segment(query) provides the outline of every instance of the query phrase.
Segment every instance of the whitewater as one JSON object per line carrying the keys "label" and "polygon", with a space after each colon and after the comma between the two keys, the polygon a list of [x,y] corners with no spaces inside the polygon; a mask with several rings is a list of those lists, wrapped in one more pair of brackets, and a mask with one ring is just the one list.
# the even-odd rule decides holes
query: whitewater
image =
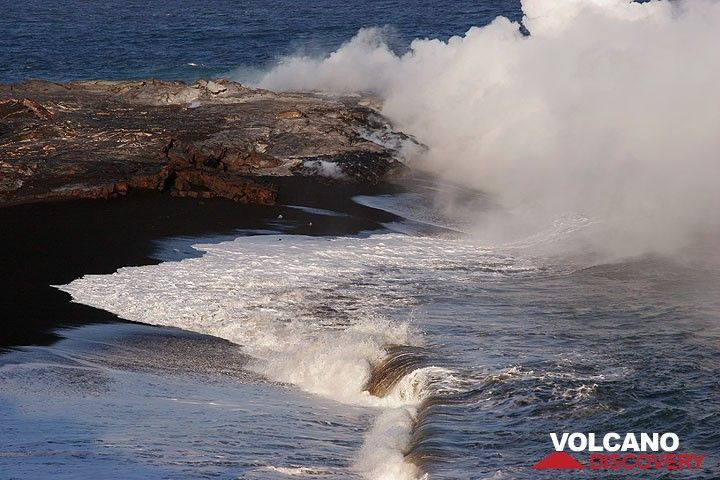
{"label": "whitewater", "polygon": [[[124,268],[112,275],[86,276],[60,288],[77,301],[118,314],[122,318],[153,325],[172,326],[229,339],[251,357],[248,368],[274,381],[292,384],[306,391],[344,403],[375,407],[380,411],[353,466],[366,477],[382,479],[420,478],[418,466],[405,461],[419,407],[431,396],[463,392],[471,380],[461,378],[451,369],[417,357],[398,374],[392,371],[392,347],[427,347],[425,337],[408,319],[419,296],[438,281],[436,288],[450,281],[461,282],[464,269],[477,269],[479,278],[527,274],[538,269],[531,262],[503,256],[463,240],[413,236],[389,232],[342,238],[267,235],[244,237],[227,243],[194,245],[204,256],[155,266]],[[389,360],[380,376],[395,375],[376,396],[369,393],[372,368]]]}
{"label": "whitewater", "polygon": [[[288,54],[268,68],[238,68],[232,75],[268,88],[372,93],[382,100],[381,113],[416,140],[399,149],[407,164],[441,180],[405,194],[355,197],[356,203],[399,216],[382,229],[341,237],[287,235],[281,227],[293,218],[280,218],[265,230],[193,242],[194,256],[153,265],[122,268],[110,275],[89,274],[59,288],[78,302],[112,312],[127,320],[211,336],[207,344],[196,339],[151,356],[153,344],[132,352],[163,366],[168,359],[189,358],[205,372],[231,370],[232,385],[211,385],[170,375],[150,376],[117,368],[116,345],[110,347],[112,364],[96,353],[72,349],[101,341],[90,331],[68,332],[56,351],[33,350],[26,363],[12,359],[0,367],[0,379],[10,379],[20,415],[44,410],[22,395],[28,373],[60,368],[46,357],[57,355],[71,378],[86,378],[110,391],[142,392],[117,415],[128,420],[138,408],[162,429],[119,422],[120,439],[101,431],[97,436],[128,449],[127,440],[141,431],[144,445],[160,444],[143,461],[192,477],[182,460],[189,455],[208,476],[235,471],[240,478],[495,479],[553,478],[530,467],[552,450],[548,432],[678,432],[683,451],[720,452],[720,396],[716,387],[720,369],[720,260],[714,247],[720,227],[718,106],[720,2],[704,1],[635,3],[621,0],[525,0],[522,23],[502,17],[447,40],[418,38],[402,53],[392,47],[387,29],[364,29],[330,54]],[[197,434],[190,439],[164,414],[167,400],[189,406],[183,419]],[[94,418],[114,410],[96,400],[73,403]],[[293,206],[307,214],[336,217],[347,214],[314,204]],[[718,459],[707,454],[702,475],[720,476]],[[50,381],[50,398],[63,399]]]}
{"label": "whitewater", "polygon": [[[712,431],[714,420],[702,427],[701,405],[681,400],[686,395],[701,395],[710,406],[718,400],[710,385],[716,368],[717,311],[717,269],[651,257],[606,266],[573,264],[535,255],[535,245],[567,239],[588,224],[575,218],[519,243],[489,246],[452,230],[432,234],[418,232],[419,218],[440,218],[403,196],[359,197],[355,200],[414,218],[383,230],[346,237],[315,237],[275,234],[251,235],[220,243],[193,245],[203,256],[149,266],[123,268],[110,275],[87,275],[61,287],[76,301],[118,314],[122,318],[153,325],[177,327],[230,340],[248,359],[242,368],[278,385],[291,385],[320,399],[372,411],[367,427],[356,433],[362,440],[342,467],[329,473],[319,465],[270,466],[275,474],[355,476],[372,479],[462,478],[489,478],[536,478],[528,466],[543,456],[545,432],[571,428],[594,431],[608,422],[622,430],[656,427],[666,413],[627,394],[639,388],[676,404],[672,422],[690,422],[702,431]],[[715,441],[699,432],[691,441],[708,446]],[[648,352],[661,352],[666,361],[656,361]],[[679,352],[694,352],[679,364]],[[686,362],[704,366],[687,372]],[[679,367],[684,374],[667,377]],[[692,285],[710,285],[694,292]],[[666,390],[667,381],[679,386]]]}

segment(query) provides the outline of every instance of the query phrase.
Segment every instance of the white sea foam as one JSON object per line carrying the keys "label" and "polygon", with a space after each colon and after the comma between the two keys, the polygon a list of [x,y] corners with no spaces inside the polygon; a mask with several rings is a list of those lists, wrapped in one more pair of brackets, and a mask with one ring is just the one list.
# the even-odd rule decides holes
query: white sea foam
{"label": "white sea foam", "polygon": [[71,294],[74,300],[110,311],[127,319],[152,324],[172,326],[225,338],[239,345],[252,357],[248,367],[272,380],[293,384],[307,391],[345,403],[383,409],[383,413],[367,434],[356,467],[370,478],[415,478],[421,473],[415,466],[405,463],[402,453],[409,437],[416,409],[425,397],[441,384],[453,382],[451,372],[432,366],[416,369],[405,376],[381,399],[364,391],[374,363],[384,358],[386,344],[422,345],[422,336],[404,318],[390,318],[384,313],[412,306],[414,298],[455,275],[468,276],[468,270],[453,268],[478,266],[484,276],[516,274],[534,270],[533,264],[500,256],[467,241],[381,233],[361,238],[319,238],[299,236],[267,236],[245,237],[219,244],[194,246],[206,255],[152,266],[123,268],[111,275],[88,275],[59,288]]}
{"label": "white sea foam", "polygon": [[359,204],[373,208],[383,210],[411,221],[417,222],[436,227],[451,229],[458,228],[457,222],[447,217],[442,215],[433,208],[432,199],[417,193],[403,193],[392,195],[376,195],[372,196],[360,195],[353,197],[353,201]]}
{"label": "white sea foam", "polygon": [[415,410],[411,408],[395,408],[384,411],[377,419],[367,434],[355,465],[358,470],[368,478],[375,480],[415,479],[423,476],[418,467],[405,461],[403,452],[409,443],[411,431],[415,420]]}
{"label": "white sea foam", "polygon": [[336,217],[347,217],[348,214],[331,210],[324,209],[299,205],[287,205],[287,207],[299,210],[308,213],[318,215]]}
{"label": "white sea foam", "polygon": [[279,473],[285,476],[296,477],[321,477],[331,475],[335,472],[330,470],[321,468],[312,468],[299,466],[289,467],[284,467],[268,466],[261,469],[271,472]]}

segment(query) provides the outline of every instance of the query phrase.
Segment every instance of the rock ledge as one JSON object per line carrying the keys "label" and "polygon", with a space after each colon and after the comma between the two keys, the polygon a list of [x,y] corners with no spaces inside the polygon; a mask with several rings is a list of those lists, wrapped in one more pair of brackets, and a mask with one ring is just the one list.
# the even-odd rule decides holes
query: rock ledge
{"label": "rock ledge", "polygon": [[334,97],[312,93],[279,93],[251,88],[226,80],[200,81],[192,85],[180,82],[148,81],[88,81],[60,84],[42,81],[30,81],[19,84],[0,84],[0,205],[67,198],[105,198],[124,195],[132,189],[154,189],[175,195],[200,198],[221,197],[247,203],[274,204],[278,195],[272,177],[296,175],[332,177],[337,181],[377,182],[403,167],[398,153],[403,145],[417,145],[412,138],[394,131],[391,126],[372,106],[372,101],[358,96]]}

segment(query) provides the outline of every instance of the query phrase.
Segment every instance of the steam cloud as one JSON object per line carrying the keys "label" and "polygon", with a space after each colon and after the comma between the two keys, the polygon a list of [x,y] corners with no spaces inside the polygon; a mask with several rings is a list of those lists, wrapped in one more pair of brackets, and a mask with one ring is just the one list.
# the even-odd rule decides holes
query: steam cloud
{"label": "steam cloud", "polygon": [[430,149],[412,160],[448,178],[493,194],[513,215],[513,221],[538,226],[575,213],[595,221],[590,247],[617,255],[673,250],[684,246],[694,235],[720,227],[720,29],[720,3],[706,0],[674,2],[663,0],[640,4],[625,0],[523,0],[523,24],[531,35],[522,35],[518,25],[501,16],[482,28],[473,27],[464,35],[447,40],[416,39],[406,54],[397,55],[383,42],[383,29],[365,29],[324,59],[301,56],[286,58],[260,79],[261,86],[283,90],[375,91],[384,99],[383,112],[398,128],[415,136]]}

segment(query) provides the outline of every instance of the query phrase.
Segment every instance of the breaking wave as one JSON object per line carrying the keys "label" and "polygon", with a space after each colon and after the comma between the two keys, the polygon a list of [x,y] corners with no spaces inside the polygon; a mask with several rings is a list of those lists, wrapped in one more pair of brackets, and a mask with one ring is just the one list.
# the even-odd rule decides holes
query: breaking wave
{"label": "breaking wave", "polygon": [[269,235],[243,238],[215,245],[196,245],[206,253],[202,257],[150,266],[123,268],[111,275],[88,275],[59,288],[71,294],[74,300],[113,312],[124,318],[150,324],[172,326],[221,337],[238,344],[249,357],[248,368],[273,381],[296,385],[306,391],[345,403],[381,410],[366,436],[353,468],[370,479],[421,478],[423,457],[415,447],[419,442],[414,428],[427,406],[441,397],[460,394],[464,387],[460,377],[433,355],[422,334],[400,312],[411,310],[418,296],[446,276],[467,276],[470,267],[483,276],[522,274],[536,270],[533,264],[490,252],[464,240],[388,234],[379,234],[366,237],[320,238]]}

